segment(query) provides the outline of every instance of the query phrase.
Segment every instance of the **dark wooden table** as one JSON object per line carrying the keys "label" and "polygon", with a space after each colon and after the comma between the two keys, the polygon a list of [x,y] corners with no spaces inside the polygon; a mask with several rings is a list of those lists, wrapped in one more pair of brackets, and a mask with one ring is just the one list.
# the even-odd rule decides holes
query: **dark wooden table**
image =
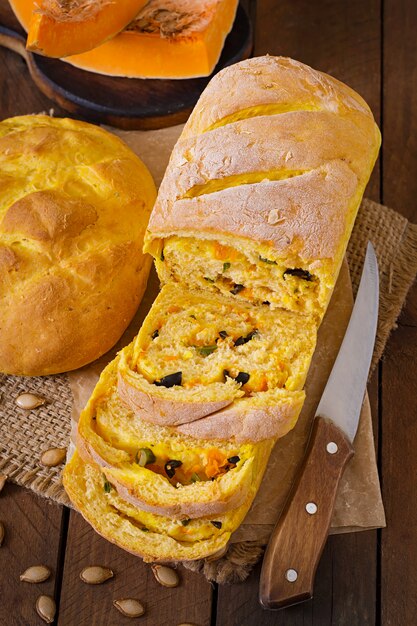
{"label": "dark wooden table", "polygon": [[[144,601],[147,611],[140,621],[143,626],[173,626],[186,621],[201,626],[362,626],[369,625],[416,626],[417,618],[417,288],[413,289],[370,388],[376,444],[387,520],[387,529],[332,537],[328,540],[316,577],[314,601],[279,612],[264,612],[257,603],[259,566],[246,583],[216,588],[198,575],[182,570],[180,588],[166,589],[157,585],[148,566],[97,536],[79,515],[35,496],[30,492],[7,483],[0,500],[1,517],[8,528],[8,538],[0,553],[0,625],[30,626],[42,623],[32,609],[38,593],[49,593],[55,597],[59,608],[57,623],[61,626],[113,626],[131,623],[111,609],[111,599],[136,596]],[[247,3],[255,26],[255,54],[285,54],[334,75],[357,90],[368,101],[382,130],[383,147],[366,195],[395,208],[410,220],[417,222],[417,0],[261,0]],[[55,108],[56,116],[65,114],[33,87],[23,60],[11,52],[0,50],[0,118]],[[81,567],[94,563],[106,564],[115,570],[115,579],[99,587],[85,586],[78,578]],[[37,588],[17,582],[25,566],[42,562],[52,567],[54,578]]]}

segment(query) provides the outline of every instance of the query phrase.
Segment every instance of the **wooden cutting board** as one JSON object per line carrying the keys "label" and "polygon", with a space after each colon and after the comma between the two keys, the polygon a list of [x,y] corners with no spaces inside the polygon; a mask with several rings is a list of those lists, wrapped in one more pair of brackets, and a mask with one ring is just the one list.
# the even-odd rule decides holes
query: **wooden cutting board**
{"label": "wooden cutting board", "polygon": [[[92,122],[103,123],[127,130],[144,129],[155,129],[182,123],[187,119],[199,96],[212,77],[178,80],[141,79],[112,77],[82,70],[60,60],[48,58],[28,52],[25,47],[25,34],[12,14],[10,8],[3,5],[0,8],[0,45],[12,50],[21,55],[27,64],[30,75],[37,87],[48,97],[74,116],[80,116]],[[251,24],[243,8],[239,6],[232,30],[227,38],[219,61],[212,75],[224,67],[249,57],[251,53],[253,44]]]}

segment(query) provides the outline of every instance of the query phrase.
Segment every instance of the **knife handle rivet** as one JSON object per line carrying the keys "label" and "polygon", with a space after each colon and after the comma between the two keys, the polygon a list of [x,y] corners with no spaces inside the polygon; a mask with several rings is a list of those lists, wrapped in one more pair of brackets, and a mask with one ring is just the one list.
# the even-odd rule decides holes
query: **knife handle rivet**
{"label": "knife handle rivet", "polygon": [[329,454],[333,454],[337,453],[338,449],[338,447],[336,443],[331,441],[327,444],[326,449]]}
{"label": "knife handle rivet", "polygon": [[312,515],[316,514],[318,509],[317,505],[313,502],[308,502],[305,507],[305,511],[306,510],[308,514]]}
{"label": "knife handle rivet", "polygon": [[292,569],[288,569],[285,573],[285,577],[287,581],[292,583],[296,581],[298,577],[298,573],[296,570]]}

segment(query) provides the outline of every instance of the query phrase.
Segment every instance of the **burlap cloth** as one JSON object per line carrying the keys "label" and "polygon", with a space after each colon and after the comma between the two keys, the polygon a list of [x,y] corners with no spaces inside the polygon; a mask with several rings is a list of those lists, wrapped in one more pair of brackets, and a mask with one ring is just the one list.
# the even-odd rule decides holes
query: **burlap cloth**
{"label": "burlap cloth", "polygon": [[[107,355],[94,364],[75,373],[39,378],[24,378],[0,375],[0,472],[7,474],[10,480],[60,504],[70,505],[61,482],[61,468],[43,468],[39,462],[42,451],[50,447],[65,447],[69,444],[72,412],[84,402],[86,390],[93,384],[99,371],[112,355],[136,333],[156,293],[157,281],[153,273],[147,292],[135,319],[119,344]],[[190,562],[185,566],[203,573],[210,581],[229,582],[244,579],[261,556],[263,548],[278,516],[304,451],[312,416],[335,355],[335,347],[342,338],[352,304],[348,270],[344,266],[330,311],[329,318],[319,331],[326,336],[319,339],[319,353],[315,355],[306,388],[308,400],[296,428],[276,445],[260,491],[244,523],[235,535],[227,552],[220,560]],[[393,210],[368,200],[363,200],[349,245],[347,256],[353,292],[357,289],[367,241],[372,241],[378,257],[380,272],[380,311],[376,345],[372,367],[378,362],[417,272],[417,227]],[[369,402],[365,399],[360,426],[355,442],[356,453],[340,483],[331,532],[346,532],[383,526],[385,522],[376,467]],[[120,133],[145,161],[159,184],[170,152],[181,129],[179,127],[144,133]],[[18,409],[14,401],[18,394],[30,391],[48,399],[44,406],[30,412]],[[265,507],[266,497],[273,490],[273,502]],[[79,380],[86,380],[87,384],[80,391]],[[332,350],[326,348],[331,343]]]}

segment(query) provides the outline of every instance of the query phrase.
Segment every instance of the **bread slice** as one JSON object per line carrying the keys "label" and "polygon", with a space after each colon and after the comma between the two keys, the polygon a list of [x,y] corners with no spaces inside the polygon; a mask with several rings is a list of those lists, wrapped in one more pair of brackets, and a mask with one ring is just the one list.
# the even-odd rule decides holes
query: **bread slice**
{"label": "bread slice", "polygon": [[[303,333],[299,332],[298,318],[293,314],[285,311],[271,311],[268,305],[254,306],[229,296],[206,294],[203,299],[199,292],[185,289],[175,284],[168,284],[163,287],[134,342],[120,353],[118,394],[142,418],[155,423],[173,426],[193,421],[212,414],[237,400],[242,399],[235,407],[243,408],[251,398],[258,397],[258,409],[273,404],[279,409],[281,400],[287,401],[303,387],[316,341],[316,330],[314,320],[306,317],[303,321]],[[281,394],[273,394],[274,389],[284,390]]]}
{"label": "bread slice", "polygon": [[200,98],[174,150],[152,213],[145,242],[145,249],[154,255],[159,276],[163,282],[173,281],[215,293],[235,294],[235,298],[259,304],[267,300],[271,307],[281,307],[301,313],[314,315],[319,323],[324,314],[336,281],[361,199],[378,153],[380,134],[369,108],[359,95],[333,78],[293,60],[280,57],[259,57],[244,61],[224,70],[215,76]]}
{"label": "bread slice", "polygon": [[76,451],[72,458],[65,468],[63,474],[63,484],[73,504],[97,532],[109,541],[130,552],[141,557],[146,562],[189,560],[204,558],[216,553],[227,545],[231,535],[244,519],[259,485],[266,464],[266,460],[247,492],[245,502],[239,507],[222,515],[208,516],[193,520],[177,520],[143,511],[123,500],[98,468],[84,462]]}
{"label": "bread slice", "polygon": [[[116,381],[118,357],[103,372],[90,400],[81,414],[78,424],[77,445],[80,456],[87,462],[97,464],[122,497],[145,511],[177,518],[193,518],[210,514],[221,514],[242,504],[265,456],[269,455],[276,432],[272,430],[258,440],[240,442],[230,433],[220,440],[218,431],[207,437],[200,439],[183,434],[172,428],[162,427],[146,422],[126,408],[117,394]],[[170,460],[180,461],[180,466],[167,473],[166,465]],[[141,451],[147,451],[149,462],[145,465],[141,457]],[[263,427],[254,429],[261,433]]]}

